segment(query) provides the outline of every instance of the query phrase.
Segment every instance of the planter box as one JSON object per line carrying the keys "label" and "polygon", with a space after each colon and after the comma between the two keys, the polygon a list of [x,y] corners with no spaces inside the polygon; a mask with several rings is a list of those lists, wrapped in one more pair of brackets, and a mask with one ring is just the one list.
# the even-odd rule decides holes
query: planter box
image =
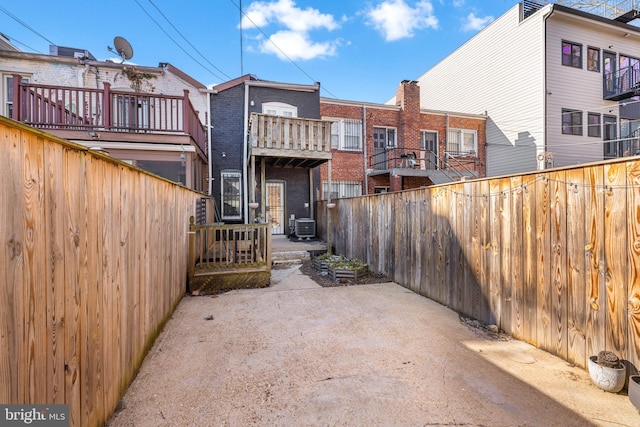
{"label": "planter box", "polygon": [[345,279],[358,280],[359,277],[363,277],[368,272],[367,268],[363,268],[354,270],[348,269],[339,269],[329,266],[328,270],[331,277],[334,281],[341,279]]}
{"label": "planter box", "polygon": [[328,270],[328,266],[327,261],[321,261],[315,258],[314,258],[312,262],[315,269],[322,272],[323,274],[327,274]]}

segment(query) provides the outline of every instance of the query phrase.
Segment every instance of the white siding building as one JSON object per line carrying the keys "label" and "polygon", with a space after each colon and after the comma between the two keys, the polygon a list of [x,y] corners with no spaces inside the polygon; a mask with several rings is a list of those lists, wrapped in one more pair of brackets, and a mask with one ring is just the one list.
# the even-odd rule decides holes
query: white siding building
{"label": "white siding building", "polygon": [[555,4],[542,5],[537,2],[525,1],[512,8],[419,78],[421,108],[482,113],[487,113],[487,175],[492,176],[595,161],[635,154],[640,149],[638,125],[640,116],[634,86],[640,79],[640,28]]}

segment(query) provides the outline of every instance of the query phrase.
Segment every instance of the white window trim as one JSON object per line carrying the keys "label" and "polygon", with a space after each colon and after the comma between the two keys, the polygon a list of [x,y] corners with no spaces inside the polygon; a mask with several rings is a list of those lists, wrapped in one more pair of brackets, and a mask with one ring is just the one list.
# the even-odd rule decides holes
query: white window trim
{"label": "white window trim", "polygon": [[296,106],[290,104],[279,102],[267,102],[262,104],[262,113],[265,114],[290,117],[298,117],[298,110]]}
{"label": "white window trim", "polygon": [[[374,125],[373,128],[378,129],[384,129],[387,131],[386,134],[386,147],[392,148],[396,148],[397,146],[397,140],[398,134],[397,129],[396,127],[382,126]],[[389,144],[388,134],[388,130],[394,130],[394,140],[392,144]]]}
{"label": "white window trim", "polygon": [[421,129],[420,132],[420,140],[421,150],[426,150],[426,144],[424,143],[424,139],[423,137],[424,133],[431,133],[435,134],[436,148],[439,147],[439,133],[437,130],[425,129]]}
{"label": "white window trim", "polygon": [[[462,155],[477,156],[478,150],[478,134],[477,130],[466,129],[458,128],[450,128],[448,131],[448,136],[454,133],[458,136],[458,140],[456,143],[459,149],[455,150],[450,150],[451,141],[447,139],[447,145],[446,149],[448,153],[454,152],[458,155]],[[474,146],[473,150],[462,150],[463,139],[463,135],[468,133],[473,134],[474,140],[473,144]]]}
{"label": "white window trim", "polygon": [[[332,195],[331,198],[334,199],[357,197],[362,196],[363,189],[363,185],[361,181],[332,181],[331,185],[333,190],[337,189],[337,191],[332,191]],[[327,200],[328,192],[328,181],[323,179],[322,184],[322,196],[323,200]],[[358,193],[360,194],[346,194],[347,185],[351,190],[355,187],[359,190]]]}
{"label": "white window trim", "polygon": [[[221,218],[233,220],[242,219],[242,179],[242,175],[240,171],[234,170],[223,170],[221,173],[220,204]],[[239,187],[239,193],[238,197],[240,201],[240,204],[238,208],[238,215],[225,215],[224,204],[224,185],[226,176],[232,177],[230,176],[237,177],[240,184]]]}
{"label": "white window trim", "polygon": [[[2,94],[2,106],[0,106],[0,115],[8,117],[9,110],[9,106],[13,104],[13,100],[9,102],[8,95],[9,91],[7,85],[7,79],[15,74],[18,74],[22,76],[22,82],[30,82],[31,78],[31,73],[3,71],[1,75],[2,80],[0,82],[0,91]],[[15,96],[15,94],[12,95]]]}
{"label": "white window trim", "polygon": [[[338,127],[338,143],[336,147],[332,144],[332,148],[334,148],[343,151],[347,151],[362,152],[363,150],[362,124],[362,120],[358,119],[340,118],[326,117],[322,117],[322,120],[333,121],[332,128],[332,138],[333,136],[333,126],[335,123]],[[345,136],[346,138],[345,123],[346,121],[350,122],[354,122],[359,123],[358,148],[351,148],[345,147]]]}

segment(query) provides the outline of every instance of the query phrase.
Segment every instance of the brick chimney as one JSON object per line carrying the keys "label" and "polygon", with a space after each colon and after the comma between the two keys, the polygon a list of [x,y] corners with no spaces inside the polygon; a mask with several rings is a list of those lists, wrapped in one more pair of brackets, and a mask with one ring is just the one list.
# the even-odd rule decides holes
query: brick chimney
{"label": "brick chimney", "polygon": [[420,88],[416,81],[408,80],[403,80],[400,84],[396,91],[396,104],[401,108],[398,133],[398,146],[409,151],[418,151],[420,148]]}

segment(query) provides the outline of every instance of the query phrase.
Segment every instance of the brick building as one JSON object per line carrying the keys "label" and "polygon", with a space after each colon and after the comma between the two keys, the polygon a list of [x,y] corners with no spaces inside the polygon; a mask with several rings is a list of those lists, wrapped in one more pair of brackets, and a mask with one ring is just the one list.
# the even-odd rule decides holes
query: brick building
{"label": "brick building", "polygon": [[332,120],[332,162],[316,168],[316,194],[318,198],[327,199],[329,177],[331,173],[332,198],[349,197],[388,191],[397,191],[465,179],[485,176],[486,153],[485,149],[486,127],[486,114],[467,114],[420,109],[420,89],[415,81],[402,81],[396,91],[395,105],[377,104],[321,98],[320,111],[323,120]]}

